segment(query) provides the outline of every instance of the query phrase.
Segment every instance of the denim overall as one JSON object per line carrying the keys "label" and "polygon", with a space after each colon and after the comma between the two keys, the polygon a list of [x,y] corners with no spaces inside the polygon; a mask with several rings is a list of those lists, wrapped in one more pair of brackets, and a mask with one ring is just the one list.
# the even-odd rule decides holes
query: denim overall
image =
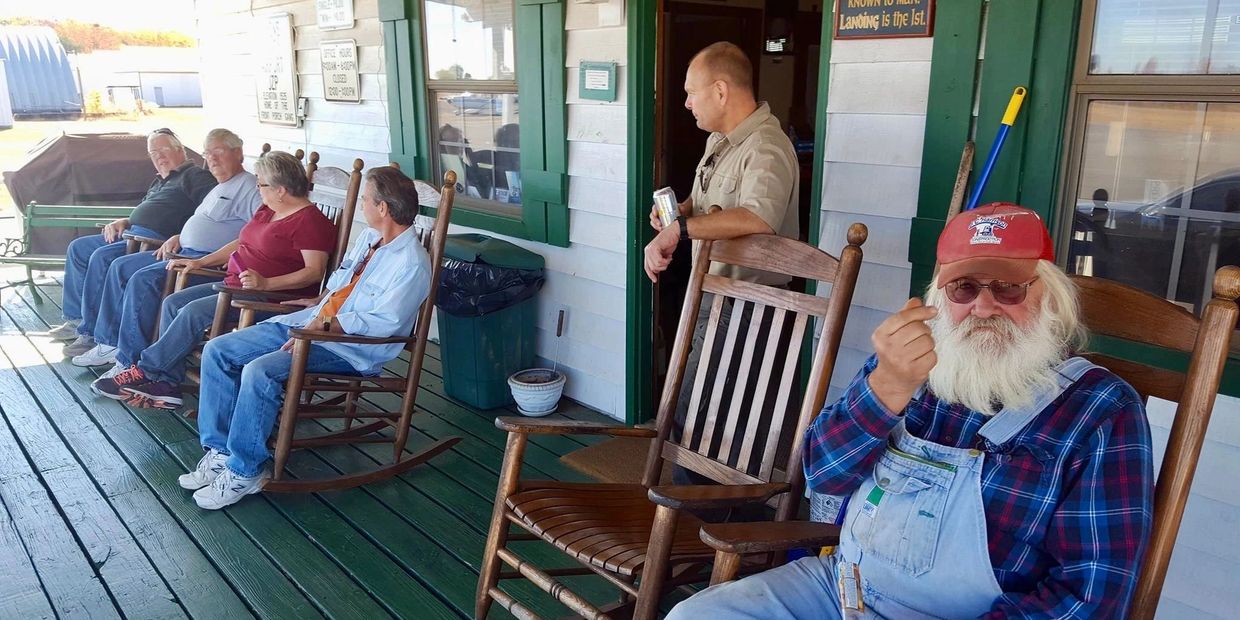
{"label": "denim overall", "polygon": [[[979,450],[947,447],[909,435],[902,420],[890,435],[890,443],[868,480],[851,495],[836,558],[859,564],[867,617],[900,618],[972,618],[988,611],[1002,593],[991,564],[980,482],[985,453]],[[1058,389],[1046,392],[1027,408],[1000,410],[977,433],[995,446],[1008,442],[1095,365],[1075,356],[1058,365]]]}

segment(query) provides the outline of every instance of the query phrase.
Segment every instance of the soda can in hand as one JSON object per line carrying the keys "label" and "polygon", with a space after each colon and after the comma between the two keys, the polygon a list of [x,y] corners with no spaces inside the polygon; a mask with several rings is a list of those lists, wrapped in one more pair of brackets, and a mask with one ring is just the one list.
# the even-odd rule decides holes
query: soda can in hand
{"label": "soda can in hand", "polygon": [[673,224],[679,215],[679,210],[678,203],[673,188],[666,187],[653,192],[653,198],[661,224],[665,228]]}

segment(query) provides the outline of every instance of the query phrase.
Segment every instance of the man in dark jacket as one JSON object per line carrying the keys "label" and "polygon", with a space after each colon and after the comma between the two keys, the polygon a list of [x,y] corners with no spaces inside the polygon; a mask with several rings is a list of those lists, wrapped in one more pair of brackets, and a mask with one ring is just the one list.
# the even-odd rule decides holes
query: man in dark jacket
{"label": "man in dark jacket", "polygon": [[177,233],[217,182],[210,172],[187,160],[184,147],[179,139],[170,129],[158,129],[148,136],[148,153],[158,174],[143,199],[128,217],[116,220],[105,226],[100,234],[78,238],[69,244],[66,259],[62,308],[66,323],[51,330],[50,335],[57,339],[77,338],[65,347],[64,354],[72,358],[96,346],[93,337],[78,333],[85,307],[97,307],[101,300],[106,273],[112,262],[126,252],[126,244],[121,235],[127,230],[145,237],[165,239]]}

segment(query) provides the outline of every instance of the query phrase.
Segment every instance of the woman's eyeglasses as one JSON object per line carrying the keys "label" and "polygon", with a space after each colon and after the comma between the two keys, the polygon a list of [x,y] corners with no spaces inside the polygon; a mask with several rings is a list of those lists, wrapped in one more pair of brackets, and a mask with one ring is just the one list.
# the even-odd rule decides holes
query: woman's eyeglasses
{"label": "woman's eyeglasses", "polygon": [[1014,305],[1022,303],[1026,298],[1028,289],[1038,278],[1036,277],[1026,283],[1013,283],[1000,280],[993,280],[987,284],[983,284],[974,279],[966,277],[957,279],[947,284],[945,288],[947,298],[955,303],[964,304],[969,303],[976,299],[983,289],[989,289],[996,302],[1006,305]]}

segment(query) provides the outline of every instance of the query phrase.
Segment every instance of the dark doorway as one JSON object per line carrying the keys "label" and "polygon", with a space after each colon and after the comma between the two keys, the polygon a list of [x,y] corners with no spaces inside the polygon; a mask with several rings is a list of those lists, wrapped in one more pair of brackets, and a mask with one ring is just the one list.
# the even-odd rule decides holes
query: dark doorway
{"label": "dark doorway", "polygon": [[[741,8],[691,2],[664,1],[659,23],[656,110],[655,188],[672,187],[681,201],[690,193],[697,164],[702,157],[708,134],[697,127],[693,116],[684,106],[684,78],[689,62],[698,51],[716,41],[731,41],[747,53],[753,65],[757,99],[768,102],[797,147],[801,170],[799,219],[802,239],[808,239],[811,198],[817,91],[822,20],[821,3],[790,0],[767,0],[765,8]],[[661,275],[654,292],[654,395],[656,399],[661,391],[687,283],[690,260],[688,244],[680,247],[670,269]],[[793,282],[798,289],[804,284]]]}

